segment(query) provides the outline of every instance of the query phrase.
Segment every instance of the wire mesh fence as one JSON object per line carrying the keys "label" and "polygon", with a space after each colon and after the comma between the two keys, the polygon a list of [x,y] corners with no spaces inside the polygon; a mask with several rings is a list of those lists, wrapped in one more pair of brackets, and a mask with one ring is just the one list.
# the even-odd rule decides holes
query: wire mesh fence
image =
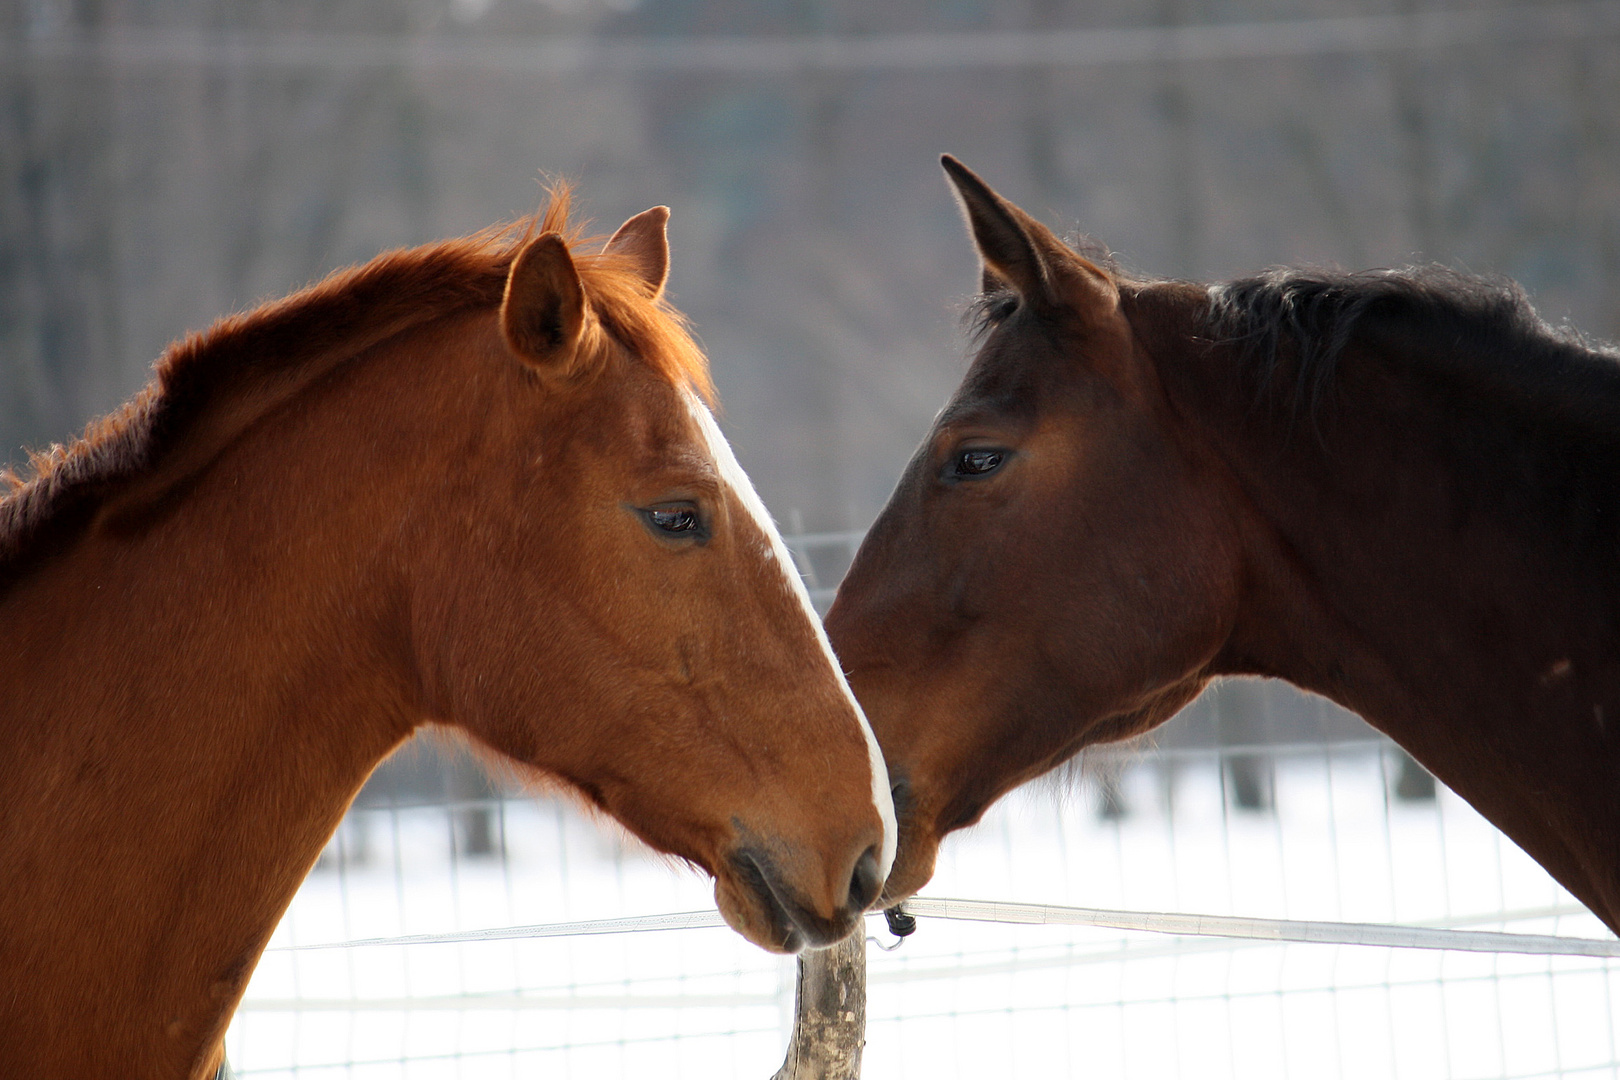
{"label": "wire mesh fence", "polygon": [[[309,943],[705,908],[714,905],[703,880],[637,848],[607,824],[591,820],[564,801],[490,798],[439,806],[363,806],[352,813],[328,857],[305,884],[263,960],[233,1029],[228,1051],[240,1075],[353,1076],[666,1075],[717,1067],[752,1040],[769,1044],[780,1026],[777,964],[725,929],[298,951]],[[465,850],[465,820],[477,813],[491,817],[494,845],[476,855]],[[365,835],[364,858],[353,857],[355,835]]]}
{"label": "wire mesh fence", "polygon": [[[260,966],[229,1039],[237,1071],[250,1076],[768,1076],[779,1061],[792,1002],[791,964],[758,952],[724,927],[299,951],[294,946],[483,928],[564,923],[710,909],[707,885],[562,801],[496,797],[447,803],[359,806],[299,895]],[[893,953],[871,953],[868,1075],[1323,1076],[1526,1077],[1616,1075],[1615,960],[1233,941],[1061,926],[1008,926],[923,917],[920,930]],[[1442,787],[1431,801],[1394,796],[1400,759],[1386,743],[1274,746],[1275,807],[1261,812],[1236,808],[1220,750],[1148,751],[1116,765],[1127,808],[1123,813],[1093,785],[1037,787],[1011,796],[979,828],[948,843],[929,895],[1129,909],[1604,936],[1603,929],[1515,847]],[[491,847],[469,852],[469,815],[490,816]]]}
{"label": "wire mesh fence", "polygon": [[[648,852],[611,823],[585,815],[570,800],[497,791],[455,759],[407,758],[355,807],[285,917],[253,980],[226,1044],[236,1071],[250,1077],[769,1076],[781,1061],[793,1010],[793,967],[717,925],[707,880]],[[889,1077],[1454,1077],[1459,1078],[1620,1077],[1620,962],[1612,958],[1257,941],[1068,925],[1017,925],[936,917],[949,906],[919,904],[919,930],[895,951],[870,950],[866,1075]],[[1520,850],[1444,787],[1431,784],[1397,748],[1327,704],[1278,689],[1261,696],[1217,695],[1205,713],[1288,709],[1336,738],[1242,743],[1198,738],[1195,715],[1156,745],[1090,751],[1078,768],[1008,796],[974,829],[951,838],[925,896],[1146,912],[1613,938]],[[841,574],[852,539],[796,538],[815,588]],[[516,926],[497,940],[397,941]],[[1267,731],[1249,718],[1217,730]],[[881,945],[893,943],[876,918],[868,926]]]}

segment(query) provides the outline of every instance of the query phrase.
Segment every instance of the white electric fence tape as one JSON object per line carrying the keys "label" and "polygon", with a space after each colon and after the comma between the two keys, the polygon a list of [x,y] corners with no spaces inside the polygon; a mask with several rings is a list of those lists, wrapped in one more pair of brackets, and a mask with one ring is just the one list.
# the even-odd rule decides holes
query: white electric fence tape
{"label": "white electric fence tape", "polygon": [[[1258,918],[1197,914],[1139,912],[1107,909],[926,897],[915,897],[904,904],[906,912],[920,917],[1009,924],[1086,926],[1177,935],[1264,941],[1543,955],[1620,957],[1620,940],[1462,930],[1428,927]],[[716,927],[725,925],[718,912],[712,910],[599,920],[544,924],[436,934],[424,934],[275,947],[269,952],[527,939]]]}
{"label": "white electric fence tape", "polygon": [[346,948],[529,939],[716,927],[725,925],[717,910],[709,910],[600,920],[530,925],[444,933],[358,939],[346,941],[269,948],[265,952],[286,952]]}
{"label": "white electric fence tape", "polygon": [[1016,903],[916,897],[905,903],[905,910],[916,916],[1017,924],[1089,926],[1179,935],[1267,941],[1391,947],[1498,953],[1620,957],[1620,940],[1611,940],[1377,924],[1290,920],[1176,913],[1158,913]]}

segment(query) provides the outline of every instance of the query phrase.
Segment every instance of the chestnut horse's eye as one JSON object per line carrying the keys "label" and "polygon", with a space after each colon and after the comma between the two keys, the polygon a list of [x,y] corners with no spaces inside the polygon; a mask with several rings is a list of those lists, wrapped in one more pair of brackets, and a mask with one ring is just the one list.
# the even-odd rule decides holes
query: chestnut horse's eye
{"label": "chestnut horse's eye", "polygon": [[666,510],[656,509],[649,511],[649,518],[654,526],[666,532],[675,533],[689,532],[697,529],[699,524],[695,510],[684,509]]}
{"label": "chestnut horse's eye", "polygon": [[657,532],[684,539],[706,539],[707,531],[701,516],[695,507],[687,505],[650,507],[640,511],[641,515],[649,526]]}
{"label": "chestnut horse's eye", "polygon": [[997,449],[969,449],[960,452],[955,459],[953,465],[954,475],[958,477],[977,477],[986,475],[996,471],[1004,462],[1007,452]]}

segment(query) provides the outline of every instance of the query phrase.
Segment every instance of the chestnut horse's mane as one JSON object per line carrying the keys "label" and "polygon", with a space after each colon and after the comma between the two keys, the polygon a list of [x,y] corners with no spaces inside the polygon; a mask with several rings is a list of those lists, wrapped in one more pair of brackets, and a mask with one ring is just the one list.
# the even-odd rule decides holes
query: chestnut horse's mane
{"label": "chestnut horse's mane", "polygon": [[500,304],[510,263],[531,236],[555,232],[567,239],[593,312],[604,332],[585,336],[580,368],[597,368],[610,350],[621,348],[643,360],[671,381],[713,398],[707,363],[681,315],[651,291],[630,260],[592,245],[569,220],[570,191],[561,183],[551,190],[547,208],[527,218],[462,238],[384,253],[367,263],[339,271],[287,297],[221,320],[172,344],[154,365],[154,378],[123,407],[90,423],[78,441],[29,454],[31,476],[5,469],[0,480],[11,488],[0,500],[0,587],[14,579],[23,564],[84,526],[104,500],[124,483],[152,469],[227,388],[322,358],[336,363],[417,325],[463,310]]}

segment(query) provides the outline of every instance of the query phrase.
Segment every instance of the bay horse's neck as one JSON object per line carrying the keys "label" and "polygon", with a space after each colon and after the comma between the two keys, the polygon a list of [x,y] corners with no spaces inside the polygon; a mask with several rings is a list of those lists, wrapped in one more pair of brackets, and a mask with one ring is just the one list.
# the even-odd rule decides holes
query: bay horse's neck
{"label": "bay horse's neck", "polygon": [[413,437],[346,406],[344,385],[386,365],[380,357],[297,395],[297,406],[226,441],[211,464],[135,512],[113,503],[62,552],[33,567],[0,594],[0,638],[8,650],[0,690],[0,965],[20,992],[0,993],[0,1074],[25,1061],[34,1076],[211,1077],[225,1025],[270,933],[367,774],[425,715],[412,683],[397,589],[386,555],[390,521],[367,518],[370,502],[333,481],[339,474],[387,483],[386,459]]}
{"label": "bay horse's neck", "polygon": [[1212,672],[1278,676],[1337,701],[1387,733],[1503,830],[1612,927],[1620,931],[1620,543],[1620,431],[1561,410],[1557,388],[1512,385],[1500,357],[1423,355],[1351,344],[1315,412],[1257,405],[1253,380],[1235,377],[1243,360],[1232,347],[1193,348],[1190,337],[1158,363],[1176,408],[1229,468],[1247,557],[1247,594],[1232,635]]}

